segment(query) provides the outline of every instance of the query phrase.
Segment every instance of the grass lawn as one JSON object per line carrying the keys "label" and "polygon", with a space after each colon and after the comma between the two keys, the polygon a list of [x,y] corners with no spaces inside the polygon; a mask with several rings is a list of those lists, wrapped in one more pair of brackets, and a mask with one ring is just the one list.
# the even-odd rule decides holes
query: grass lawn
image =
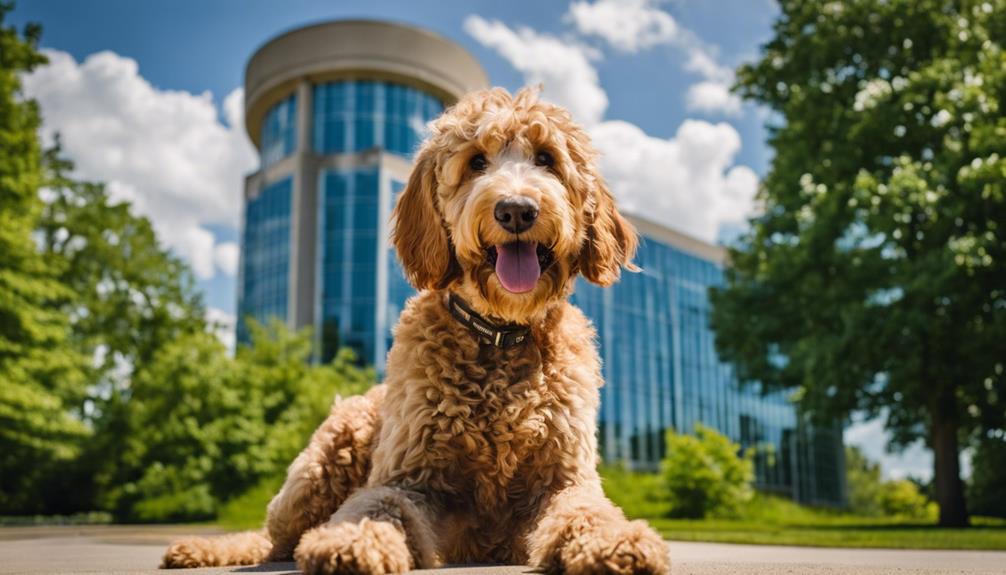
{"label": "grass lawn", "polygon": [[740,517],[690,520],[668,518],[671,506],[660,496],[662,478],[656,475],[628,473],[617,469],[602,469],[605,491],[630,517],[647,519],[665,538],[673,540],[832,547],[851,547],[918,549],[1006,550],[1006,519],[972,518],[973,527],[966,529],[946,529],[935,526],[935,516],[924,519],[856,516],[842,510],[806,507],[782,498],[759,494],[741,510]]}
{"label": "grass lawn", "polygon": [[937,527],[930,523],[914,523],[906,521],[850,517],[843,521],[823,521],[817,524],[789,523],[771,523],[741,520],[680,520],[661,518],[647,520],[666,538],[673,540],[830,547],[932,549],[1006,550],[1006,521],[980,518],[973,519],[974,526],[968,529],[946,529]]}
{"label": "grass lawn", "polygon": [[[725,519],[685,520],[668,518],[669,506],[660,496],[660,478],[654,475],[627,473],[608,468],[603,471],[605,491],[630,517],[647,519],[665,538],[674,540],[807,546],[918,549],[1006,550],[1006,519],[973,518],[973,527],[968,529],[944,529],[936,527],[933,522],[915,519],[854,516],[841,510],[813,508],[799,505],[787,499],[759,494],[743,509],[739,518]],[[264,482],[243,495],[227,503],[221,510],[217,524],[228,530],[257,529],[261,527],[265,514],[265,507],[281,485],[282,477]]]}

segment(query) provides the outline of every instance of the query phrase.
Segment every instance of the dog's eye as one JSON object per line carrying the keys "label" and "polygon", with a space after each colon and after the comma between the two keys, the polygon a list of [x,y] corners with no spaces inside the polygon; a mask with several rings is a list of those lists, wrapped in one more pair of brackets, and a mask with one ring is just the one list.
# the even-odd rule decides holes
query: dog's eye
{"label": "dog's eye", "polygon": [[541,151],[537,152],[534,159],[535,165],[550,168],[554,167],[554,160],[553,156],[549,152]]}
{"label": "dog's eye", "polygon": [[481,172],[485,171],[488,166],[488,162],[484,154],[479,153],[472,157],[469,161],[469,166],[473,171],[477,172]]}

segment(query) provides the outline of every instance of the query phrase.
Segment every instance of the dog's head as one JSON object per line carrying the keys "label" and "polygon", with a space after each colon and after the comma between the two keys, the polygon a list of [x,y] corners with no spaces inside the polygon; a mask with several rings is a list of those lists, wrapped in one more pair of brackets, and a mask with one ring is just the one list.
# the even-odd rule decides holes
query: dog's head
{"label": "dog's head", "polygon": [[618,279],[622,266],[631,269],[637,242],[635,230],[616,210],[613,198],[595,167],[595,152],[586,134],[562,108],[538,100],[536,89],[525,89],[512,96],[500,88],[469,94],[431,124],[431,137],[421,146],[409,181],[396,206],[393,240],[408,279],[418,289],[453,289],[474,304],[477,309],[506,320],[522,323],[544,310],[549,303],[567,297],[577,272],[596,285],[608,286]]}

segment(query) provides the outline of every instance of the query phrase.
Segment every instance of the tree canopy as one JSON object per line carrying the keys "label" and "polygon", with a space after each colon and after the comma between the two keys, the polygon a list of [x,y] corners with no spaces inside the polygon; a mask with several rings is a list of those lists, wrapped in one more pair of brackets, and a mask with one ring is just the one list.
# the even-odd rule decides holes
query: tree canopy
{"label": "tree canopy", "polygon": [[864,0],[845,2],[783,0],[773,39],[764,45],[759,60],[738,70],[738,93],[772,110],[769,142],[776,153],[758,196],[759,212],[732,252],[725,287],[712,292],[714,326],[721,355],[737,364],[739,376],[776,388],[794,389],[804,409],[820,418],[842,417],[859,409],[875,416],[883,413],[897,446],[923,438],[934,451],[936,493],[944,526],[968,523],[959,466],[960,443],[1006,423],[1006,356],[1006,158],[1002,156],[1006,132],[1006,57],[1001,44],[1006,35],[1006,1]]}
{"label": "tree canopy", "polygon": [[0,473],[0,508],[23,506],[39,469],[54,462],[66,461],[78,454],[79,440],[87,434],[87,427],[71,411],[84,394],[86,357],[65,344],[69,336],[69,322],[59,307],[71,299],[74,293],[58,280],[58,264],[38,250],[33,235],[43,207],[38,191],[43,179],[41,152],[37,136],[40,120],[36,103],[22,99],[20,75],[46,62],[37,49],[40,29],[29,26],[22,39],[16,30],[2,23],[7,7],[0,3],[0,469],[22,469],[23,473]]}

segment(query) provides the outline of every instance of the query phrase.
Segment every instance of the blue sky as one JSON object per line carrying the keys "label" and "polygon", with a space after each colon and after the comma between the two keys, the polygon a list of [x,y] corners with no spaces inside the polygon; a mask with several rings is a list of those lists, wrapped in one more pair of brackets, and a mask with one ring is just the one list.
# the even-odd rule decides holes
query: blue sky
{"label": "blue sky", "polygon": [[[623,206],[710,241],[723,240],[743,225],[758,178],[765,174],[771,155],[765,144],[764,112],[727,95],[732,68],[757,56],[760,44],[768,40],[778,8],[772,0],[709,0],[465,1],[174,0],[170,2],[119,0],[21,0],[10,18],[16,26],[31,21],[43,24],[43,43],[53,64],[26,80],[26,91],[41,102],[47,133],[58,131],[83,176],[109,182],[114,195],[133,201],[137,211],[151,218],[165,242],[193,265],[214,317],[231,322],[235,311],[235,279],[242,175],[256,168],[256,159],[241,126],[241,94],[244,66],[257,47],[283,31],[317,21],[341,18],[372,18],[398,21],[431,29],[463,45],[483,64],[493,84],[514,90],[529,82],[543,82],[546,96],[568,107],[590,130],[603,156],[602,169]],[[846,437],[865,446],[893,475],[928,474],[929,459],[919,448],[897,458],[884,455],[881,427],[876,423],[855,425]]]}
{"label": "blue sky", "polygon": [[[563,39],[572,33],[567,2],[411,1],[293,1],[279,2],[223,0],[207,1],[138,2],[126,0],[92,0],[84,3],[61,0],[20,1],[11,18],[16,25],[31,21],[43,24],[43,47],[68,53],[78,64],[94,53],[109,51],[138,62],[138,75],[160,91],[184,91],[197,96],[209,92],[217,105],[242,84],[245,63],[256,48],[276,34],[308,23],[335,18],[373,18],[393,20],[427,27],[463,45],[484,65],[492,83],[512,90],[524,85],[524,77],[506,59],[465,32],[464,21],[473,14],[517,28],[522,26]],[[623,120],[640,127],[655,138],[671,138],[686,118],[726,121],[738,131],[741,143],[733,161],[763,175],[769,158],[760,115],[747,108],[743,114],[727,117],[686,109],[685,91],[699,76],[685,69],[687,53],[672,46],[661,45],[629,54],[608,50],[592,62],[610,102],[604,119]],[[768,39],[776,7],[770,0],[720,0],[716,2],[677,0],[658,4],[684,29],[690,30],[726,68],[757,56],[758,45]],[[234,312],[234,277],[219,274],[201,279],[209,306]],[[208,225],[217,240],[232,241],[237,238],[234,226]],[[597,38],[578,38],[588,45],[604,48],[604,41]],[[108,180],[106,173],[85,173],[89,177]],[[65,132],[71,128],[57,125],[52,128]]]}
{"label": "blue sky", "polygon": [[[463,45],[479,59],[494,84],[513,89],[522,86],[522,77],[505,60],[464,32],[462,23],[470,13],[560,36],[570,28],[563,20],[569,4],[559,1],[351,1],[173,0],[169,2],[137,2],[129,0],[91,0],[82,3],[65,0],[21,0],[11,17],[14,23],[37,21],[44,25],[43,46],[70,52],[78,61],[97,51],[110,50],[140,62],[140,73],[158,88],[200,93],[209,90],[218,102],[243,82],[244,65],[257,47],[280,32],[312,22],[338,18],[377,18],[410,23],[431,29]],[[683,70],[684,55],[664,46],[634,54],[608,54],[596,65],[611,102],[608,116],[644,126],[651,135],[669,137],[684,118],[695,116],[684,109],[684,92],[695,76]],[[721,63],[730,67],[756,56],[760,44],[768,39],[777,8],[771,0],[671,0],[660,5],[683,27],[690,30],[718,52]],[[750,113],[731,121],[745,141],[737,160],[761,173],[766,167],[767,153],[762,143],[761,119]]]}

